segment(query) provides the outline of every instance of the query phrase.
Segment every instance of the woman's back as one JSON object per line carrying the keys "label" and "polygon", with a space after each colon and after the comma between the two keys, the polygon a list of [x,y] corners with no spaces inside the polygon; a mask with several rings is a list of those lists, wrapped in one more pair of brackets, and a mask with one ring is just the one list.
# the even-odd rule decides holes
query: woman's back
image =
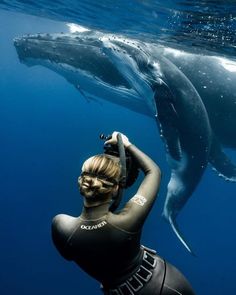
{"label": "woman's back", "polygon": [[[60,252],[66,259],[75,261],[80,267],[90,275],[105,285],[108,281],[110,285],[119,278],[123,278],[127,276],[137,268],[142,258],[142,252],[140,249],[140,238],[141,232],[129,232],[123,229],[119,225],[119,216],[110,212],[99,218],[94,219],[91,215],[87,220],[85,211],[90,209],[88,208],[84,208],[84,214],[77,218],[73,218],[73,222],[70,221],[72,217],[63,215],[63,225],[60,227],[60,215],[54,219],[53,226],[53,237],[54,243]],[[66,217],[71,227],[69,230],[65,231],[65,223]],[[104,209],[99,206],[96,209],[100,211]],[[65,235],[64,239],[61,238],[64,234]]]}

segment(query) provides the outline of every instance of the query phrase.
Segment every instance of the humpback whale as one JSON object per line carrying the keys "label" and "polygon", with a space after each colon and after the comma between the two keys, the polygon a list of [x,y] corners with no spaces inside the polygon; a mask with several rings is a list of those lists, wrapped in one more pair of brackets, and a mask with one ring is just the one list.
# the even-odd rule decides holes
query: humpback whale
{"label": "humpback whale", "polygon": [[[182,52],[154,44],[144,43],[140,41],[127,39],[122,36],[107,34],[95,31],[86,31],[81,33],[65,34],[40,34],[23,36],[15,39],[14,42],[20,61],[28,66],[41,65],[50,69],[61,75],[79,91],[86,98],[109,100],[109,101],[154,118],[157,123],[167,151],[167,158],[171,171],[163,212],[164,217],[170,224],[180,240],[190,253],[194,253],[178,228],[176,218],[196,188],[209,162],[219,174],[232,181],[236,181],[236,169],[222,149],[221,145],[236,149],[236,115],[236,97],[232,87],[236,88],[236,74],[227,70],[222,64],[222,60],[212,56],[204,56]],[[232,127],[229,131],[228,125]],[[224,83],[226,78],[228,83]]]}

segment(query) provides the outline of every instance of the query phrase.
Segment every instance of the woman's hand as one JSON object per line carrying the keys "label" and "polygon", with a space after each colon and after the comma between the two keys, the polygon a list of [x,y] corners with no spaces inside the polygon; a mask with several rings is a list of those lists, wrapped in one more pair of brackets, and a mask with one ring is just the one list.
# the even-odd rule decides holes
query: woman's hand
{"label": "woman's hand", "polygon": [[118,132],[120,134],[125,148],[127,148],[130,144],[131,146],[131,144],[128,138],[123,134],[119,132],[115,131],[112,133],[112,137],[104,143],[107,144],[117,144],[117,136]]}

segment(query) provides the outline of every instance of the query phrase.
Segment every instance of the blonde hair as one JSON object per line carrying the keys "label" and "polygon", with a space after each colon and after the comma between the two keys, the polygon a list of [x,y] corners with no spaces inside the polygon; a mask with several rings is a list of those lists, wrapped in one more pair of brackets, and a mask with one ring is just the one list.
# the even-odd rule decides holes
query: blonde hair
{"label": "blonde hair", "polygon": [[84,163],[82,167],[82,173],[79,178],[79,182],[80,190],[81,194],[85,196],[91,195],[92,192],[96,195],[108,195],[113,193],[119,182],[121,169],[120,168],[119,159],[115,157],[104,154],[96,155],[87,159]]}

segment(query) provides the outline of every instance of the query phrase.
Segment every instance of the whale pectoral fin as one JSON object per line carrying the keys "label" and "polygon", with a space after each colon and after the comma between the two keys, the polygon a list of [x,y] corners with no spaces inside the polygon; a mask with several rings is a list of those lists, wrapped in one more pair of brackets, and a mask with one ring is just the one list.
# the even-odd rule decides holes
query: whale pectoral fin
{"label": "whale pectoral fin", "polygon": [[159,126],[161,136],[165,139],[166,147],[168,153],[171,157],[173,159],[177,161],[181,160],[182,154],[181,147],[179,139],[178,124],[179,119],[176,111],[172,102],[173,100],[173,95],[170,90],[168,86],[164,82],[161,84],[156,86],[155,89],[154,97],[157,109],[157,115]]}
{"label": "whale pectoral fin", "polygon": [[175,218],[174,218],[171,216],[168,217],[169,220],[168,220],[173,230],[181,242],[187,250],[190,253],[194,256],[196,256],[195,254],[184,238],[182,233],[180,231],[176,222]]}
{"label": "whale pectoral fin", "polygon": [[212,144],[210,153],[209,157],[209,161],[213,167],[219,174],[219,176],[221,176],[230,181],[236,182],[236,166],[235,166],[224,152],[220,144],[216,138],[214,137]]}

